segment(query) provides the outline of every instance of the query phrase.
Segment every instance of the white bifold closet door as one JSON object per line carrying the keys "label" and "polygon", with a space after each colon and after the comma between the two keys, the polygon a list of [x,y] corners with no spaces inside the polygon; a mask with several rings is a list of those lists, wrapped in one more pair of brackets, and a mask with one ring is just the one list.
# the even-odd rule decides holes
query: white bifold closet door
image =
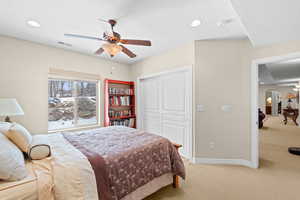
{"label": "white bifold closet door", "polygon": [[191,116],[192,108],[192,75],[190,70],[184,70],[175,72],[165,73],[140,80],[140,109],[141,109],[139,118],[141,119],[140,128],[150,133],[153,133],[168,138],[170,141],[184,145],[180,150],[180,154],[190,159],[192,151],[191,149],[192,127],[192,114]]}

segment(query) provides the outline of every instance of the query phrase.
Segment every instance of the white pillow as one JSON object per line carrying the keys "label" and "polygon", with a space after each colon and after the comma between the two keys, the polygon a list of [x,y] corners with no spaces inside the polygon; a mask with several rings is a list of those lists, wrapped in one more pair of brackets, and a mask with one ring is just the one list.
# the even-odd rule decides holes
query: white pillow
{"label": "white pillow", "polygon": [[28,155],[30,159],[34,160],[38,160],[43,159],[51,155],[51,149],[49,144],[47,141],[47,136],[45,135],[34,135],[32,141],[32,142],[29,148]]}
{"label": "white pillow", "polygon": [[29,149],[29,147],[32,141],[32,137],[30,133],[21,125],[16,123],[13,123],[10,128],[8,132],[7,133],[7,137],[16,145],[24,152],[27,153]]}
{"label": "white pillow", "polygon": [[0,132],[7,136],[7,133],[12,124],[13,123],[5,122],[0,122]]}
{"label": "white pillow", "polygon": [[13,181],[20,180],[26,177],[28,174],[27,170],[25,166],[25,162],[23,154],[6,136],[1,133],[0,134],[0,179],[3,180]]}

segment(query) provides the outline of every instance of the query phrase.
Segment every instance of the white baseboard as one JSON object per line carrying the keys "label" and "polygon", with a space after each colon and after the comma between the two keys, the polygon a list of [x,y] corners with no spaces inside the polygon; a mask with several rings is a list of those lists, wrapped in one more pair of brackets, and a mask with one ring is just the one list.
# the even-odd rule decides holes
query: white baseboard
{"label": "white baseboard", "polygon": [[228,159],[210,158],[204,158],[194,157],[192,160],[193,163],[196,164],[217,164],[234,165],[239,165],[248,167],[253,168],[257,168],[257,166],[252,162],[248,160],[240,159]]}

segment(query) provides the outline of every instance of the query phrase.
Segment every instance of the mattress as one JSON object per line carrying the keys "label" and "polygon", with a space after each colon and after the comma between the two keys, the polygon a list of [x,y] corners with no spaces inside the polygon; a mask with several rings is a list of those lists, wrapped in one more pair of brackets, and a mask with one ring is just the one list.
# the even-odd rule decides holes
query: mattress
{"label": "mattress", "polygon": [[0,181],[0,194],[1,200],[14,200],[18,199],[27,200],[34,200],[38,199],[37,184],[37,179],[33,171],[32,167],[32,163],[28,162],[27,161],[26,166],[29,172],[29,175],[24,179],[20,181],[9,181],[11,182],[4,181]]}
{"label": "mattress", "polygon": [[[32,170],[31,162],[26,165],[30,172],[29,176],[24,179],[20,181],[10,182],[0,181],[0,194],[1,200],[14,200],[18,199],[27,200],[38,200],[37,184],[37,180]],[[137,189],[137,190],[123,198],[122,200],[130,200],[143,199],[151,194],[168,185],[172,184],[173,180],[173,174],[166,174],[162,176],[157,178],[156,178],[150,182],[143,186]]]}

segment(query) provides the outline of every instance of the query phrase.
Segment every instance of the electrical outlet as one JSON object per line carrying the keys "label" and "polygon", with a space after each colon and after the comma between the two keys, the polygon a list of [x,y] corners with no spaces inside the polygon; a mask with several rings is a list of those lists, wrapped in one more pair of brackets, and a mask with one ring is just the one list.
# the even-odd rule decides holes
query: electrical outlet
{"label": "electrical outlet", "polygon": [[212,149],[216,148],[215,147],[215,143],[214,142],[210,142],[209,144],[209,148]]}

